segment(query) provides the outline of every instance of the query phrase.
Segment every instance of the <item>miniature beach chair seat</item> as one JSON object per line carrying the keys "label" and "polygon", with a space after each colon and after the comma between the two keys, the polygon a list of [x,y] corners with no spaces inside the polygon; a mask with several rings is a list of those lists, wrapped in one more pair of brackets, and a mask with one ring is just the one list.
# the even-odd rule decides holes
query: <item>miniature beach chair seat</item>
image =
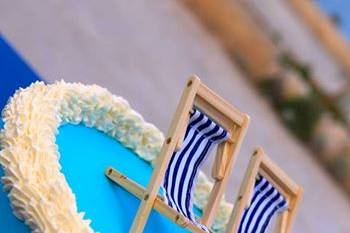
{"label": "miniature beach chair seat", "polygon": [[265,233],[270,225],[272,218],[278,216],[277,232],[282,233],[286,233],[290,231],[291,224],[295,214],[296,208],[302,194],[302,188],[296,184],[275,164],[264,154],[263,150],[259,148],[254,153],[251,159],[243,182],[232,214],[227,229],[228,233],[238,232],[239,233]]}
{"label": "miniature beach chair seat", "polygon": [[281,193],[270,184],[266,179],[261,176],[258,176],[255,185],[253,197],[249,208],[245,210],[241,220],[239,228],[237,233],[252,232],[259,232],[263,233],[267,231],[266,230],[273,216],[286,210],[288,206],[286,200]]}
{"label": "miniature beach chair seat", "polygon": [[[244,137],[249,121],[248,116],[238,111],[200,82],[199,78],[193,76],[188,81],[178,106],[166,139],[159,154],[150,180],[146,189],[121,174],[113,168],[106,169],[106,176],[140,199],[141,203],[129,232],[138,233],[142,232],[152,209],[154,209],[180,226],[194,232],[202,233],[209,232],[210,227],[225,189],[231,169]],[[208,201],[201,218],[197,219],[193,212],[192,195],[199,168],[215,145],[217,145],[217,153],[213,167],[212,174],[215,182]],[[160,189],[163,195],[158,194]]]}
{"label": "miniature beach chair seat", "polygon": [[225,130],[199,111],[194,109],[191,115],[182,146],[180,150],[174,153],[169,163],[165,176],[162,187],[165,202],[170,206],[186,217],[196,225],[205,231],[209,232],[206,227],[196,221],[193,211],[192,199],[194,182],[200,167],[213,147],[213,146],[221,143],[229,138],[229,134]]}

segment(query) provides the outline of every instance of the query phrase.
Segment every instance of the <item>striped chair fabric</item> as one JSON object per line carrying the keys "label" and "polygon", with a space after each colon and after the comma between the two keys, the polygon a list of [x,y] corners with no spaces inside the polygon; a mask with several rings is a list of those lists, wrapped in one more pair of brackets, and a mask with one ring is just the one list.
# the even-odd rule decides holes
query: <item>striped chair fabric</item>
{"label": "striped chair fabric", "polygon": [[237,233],[265,233],[270,222],[273,216],[287,209],[288,205],[285,199],[266,179],[259,175],[258,176],[255,185],[253,198],[249,208],[246,209],[241,220],[239,229]]}
{"label": "striped chair fabric", "polygon": [[198,110],[194,110],[191,114],[181,149],[174,153],[169,163],[165,176],[162,187],[165,202],[170,206],[186,217],[196,225],[205,231],[210,232],[206,227],[195,220],[195,216],[193,212],[193,205],[192,201],[193,189],[199,168],[206,158],[213,146],[218,144],[228,139],[229,135],[226,131]]}

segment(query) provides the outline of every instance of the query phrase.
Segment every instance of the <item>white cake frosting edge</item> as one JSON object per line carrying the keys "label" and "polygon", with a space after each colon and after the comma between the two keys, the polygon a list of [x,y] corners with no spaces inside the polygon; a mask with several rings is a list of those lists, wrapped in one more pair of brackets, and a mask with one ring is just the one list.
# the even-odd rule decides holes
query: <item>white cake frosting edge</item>
{"label": "white cake frosting edge", "polygon": [[[141,158],[151,163],[154,162],[161,148],[164,138],[163,134],[153,125],[144,121],[141,115],[132,109],[126,100],[112,94],[106,89],[96,85],[85,85],[78,83],[67,83],[62,81],[47,85],[39,81],[24,89],[19,89],[9,101],[2,113],[5,128],[1,131],[0,138],[1,147],[0,156],[0,163],[4,169],[3,183],[15,215],[30,227],[33,233],[66,233],[71,232],[80,233],[95,232],[90,225],[90,220],[84,219],[84,212],[78,212],[75,196],[61,171],[58,148],[55,142],[59,126],[66,123],[73,124],[83,124],[89,127],[93,127],[111,136],[133,151]],[[207,203],[212,185],[204,173],[200,172],[194,193],[194,203],[199,209],[203,209]],[[233,206],[222,199],[212,229],[218,232],[223,232]]]}

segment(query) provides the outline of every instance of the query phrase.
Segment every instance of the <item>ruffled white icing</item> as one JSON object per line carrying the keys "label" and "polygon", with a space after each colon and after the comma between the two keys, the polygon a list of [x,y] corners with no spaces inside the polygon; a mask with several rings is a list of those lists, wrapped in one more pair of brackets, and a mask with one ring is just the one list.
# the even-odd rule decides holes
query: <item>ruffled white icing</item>
{"label": "ruffled white icing", "polygon": [[[29,225],[33,233],[80,233],[95,232],[90,226],[90,220],[84,219],[84,212],[78,213],[75,197],[64,176],[60,171],[59,154],[55,139],[59,126],[65,123],[76,124],[82,123],[89,127],[94,127],[111,136],[133,151],[143,159],[149,162],[154,162],[159,152],[165,136],[153,125],[144,121],[141,115],[134,111],[124,99],[113,95],[105,89],[95,85],[88,86],[76,83],[66,83],[62,81],[46,86],[43,82],[37,82],[25,89],[19,89],[10,100],[3,112],[4,128],[0,135],[0,140],[2,149],[0,153],[0,162],[3,167],[5,175],[2,179],[5,190],[9,192],[9,198],[15,215]],[[194,204],[201,209],[206,205],[212,185],[203,173],[200,173],[194,196]],[[219,232],[223,232],[233,206],[223,200],[220,206],[217,216],[213,225],[213,229]]]}

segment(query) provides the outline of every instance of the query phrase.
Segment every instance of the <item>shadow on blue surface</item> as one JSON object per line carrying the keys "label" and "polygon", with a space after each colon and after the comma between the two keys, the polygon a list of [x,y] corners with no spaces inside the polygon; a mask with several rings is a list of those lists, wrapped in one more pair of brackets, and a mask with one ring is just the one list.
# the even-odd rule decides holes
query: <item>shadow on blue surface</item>
{"label": "shadow on blue surface", "polygon": [[[127,232],[131,224],[139,204],[139,200],[125,191],[117,185],[108,180],[104,175],[104,169],[111,166],[143,186],[146,186],[150,177],[152,170],[151,166],[121,144],[117,142],[113,139],[94,129],[88,128],[82,126],[64,125],[60,130],[57,141],[61,155],[62,170],[76,195],[79,211],[86,211],[86,217],[93,220],[91,225],[96,231],[116,233]],[[157,213],[153,211],[145,232],[153,233],[160,232],[164,233],[169,232],[188,232],[181,229]]]}

